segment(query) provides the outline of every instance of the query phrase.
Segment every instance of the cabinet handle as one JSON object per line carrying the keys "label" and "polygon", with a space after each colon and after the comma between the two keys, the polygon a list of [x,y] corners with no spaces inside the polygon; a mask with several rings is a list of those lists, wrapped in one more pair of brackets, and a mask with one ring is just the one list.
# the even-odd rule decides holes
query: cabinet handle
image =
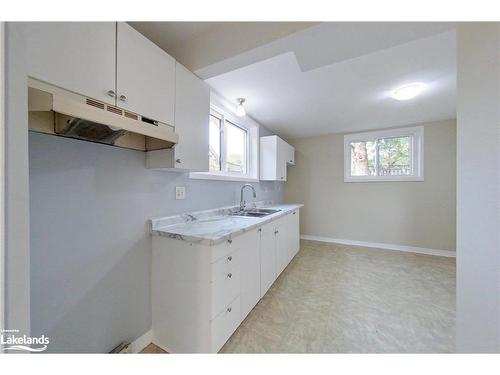
{"label": "cabinet handle", "polygon": [[227,309],[228,312],[231,312],[232,310],[231,306],[230,308],[229,306]]}
{"label": "cabinet handle", "polygon": [[297,214],[295,213],[297,212],[293,212],[293,215]]}
{"label": "cabinet handle", "polygon": [[228,261],[232,261],[232,256],[230,256],[226,259],[228,259]]}
{"label": "cabinet handle", "polygon": [[275,229],[274,234],[278,234],[279,232],[280,231],[276,230]]}
{"label": "cabinet handle", "polygon": [[119,100],[125,102],[127,99],[125,95],[120,95],[119,98]]}
{"label": "cabinet handle", "polygon": [[292,161],[294,160],[290,160],[290,163],[294,162]]}
{"label": "cabinet handle", "polygon": [[226,241],[230,244],[233,242],[232,239],[229,239]]}
{"label": "cabinet handle", "polygon": [[232,273],[230,273],[228,274],[227,275],[228,278],[232,278]]}
{"label": "cabinet handle", "polygon": [[280,177],[280,179],[284,179],[284,177]]}
{"label": "cabinet handle", "polygon": [[175,160],[175,162],[180,164],[181,162],[181,158],[180,160],[179,158]]}
{"label": "cabinet handle", "polygon": [[261,232],[262,232],[262,228],[259,228],[258,231]]}
{"label": "cabinet handle", "polygon": [[116,98],[116,94],[115,91],[111,90],[108,90],[107,93],[107,95],[113,98]]}

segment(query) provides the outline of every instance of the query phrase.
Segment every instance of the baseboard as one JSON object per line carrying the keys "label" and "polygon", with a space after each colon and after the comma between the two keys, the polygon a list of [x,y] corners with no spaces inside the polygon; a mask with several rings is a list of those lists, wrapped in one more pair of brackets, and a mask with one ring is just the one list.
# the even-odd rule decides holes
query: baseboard
{"label": "baseboard", "polygon": [[146,333],[139,337],[131,343],[130,348],[130,353],[134,354],[139,353],[152,342],[152,330],[150,330],[146,332]]}
{"label": "baseboard", "polygon": [[448,257],[456,257],[456,251],[433,249],[418,247],[399,245],[383,243],[378,243],[359,241],[342,239],[338,239],[329,237],[301,234],[300,238],[305,240],[309,240],[332,243],[373,248],[406,252],[422,254],[439,256]]}

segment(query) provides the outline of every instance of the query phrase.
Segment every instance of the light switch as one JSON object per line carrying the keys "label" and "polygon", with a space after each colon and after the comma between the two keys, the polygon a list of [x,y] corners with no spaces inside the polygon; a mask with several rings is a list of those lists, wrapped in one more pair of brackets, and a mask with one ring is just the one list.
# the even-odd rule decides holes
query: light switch
{"label": "light switch", "polygon": [[185,199],[186,193],[185,187],[183,186],[177,186],[175,189],[175,199],[179,200],[181,199]]}

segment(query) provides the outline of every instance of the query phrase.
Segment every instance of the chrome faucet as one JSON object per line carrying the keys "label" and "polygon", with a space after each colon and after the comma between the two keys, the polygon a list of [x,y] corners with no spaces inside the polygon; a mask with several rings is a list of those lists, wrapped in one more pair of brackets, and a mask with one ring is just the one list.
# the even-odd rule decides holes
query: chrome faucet
{"label": "chrome faucet", "polygon": [[249,187],[252,189],[253,193],[253,198],[256,198],[256,192],[254,188],[251,184],[245,184],[241,187],[240,202],[240,211],[242,211],[245,209],[246,203],[243,199],[243,195],[244,189],[245,187]]}

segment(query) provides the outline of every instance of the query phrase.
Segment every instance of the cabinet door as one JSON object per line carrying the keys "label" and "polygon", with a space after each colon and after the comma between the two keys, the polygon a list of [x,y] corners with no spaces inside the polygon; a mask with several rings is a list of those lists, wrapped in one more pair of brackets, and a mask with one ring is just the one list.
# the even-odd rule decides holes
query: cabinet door
{"label": "cabinet door", "polygon": [[170,56],[126,23],[119,22],[117,28],[117,48],[116,52],[117,60],[116,64],[117,94],[117,106],[161,122],[174,126],[175,78],[175,60]]}
{"label": "cabinet door", "polygon": [[279,219],[275,222],[276,248],[276,259],[277,257],[276,266],[277,266],[276,273],[278,277],[288,264],[290,260],[289,241],[288,237],[289,235],[287,226],[288,218],[288,214],[284,217]]}
{"label": "cabinet door", "polygon": [[107,91],[115,91],[115,76],[116,22],[35,22],[25,24],[28,72],[29,76],[77,93],[114,105],[116,99],[109,95]]}
{"label": "cabinet door", "polygon": [[260,232],[256,229],[245,234],[245,241],[239,251],[239,260],[241,276],[240,278],[241,286],[240,300],[241,302],[241,319],[243,320],[258,302],[260,298],[260,244]]}
{"label": "cabinet door", "polygon": [[281,238],[283,238],[283,242],[286,242],[286,249],[282,250],[287,253],[286,254],[287,259],[286,264],[288,265],[293,258],[299,250],[300,246],[299,214],[299,210],[298,209],[285,216],[284,221],[283,228],[280,232]]}
{"label": "cabinet door", "polygon": [[278,136],[277,141],[277,147],[276,164],[277,172],[276,176],[278,181],[287,181],[287,158],[289,157],[288,152],[288,147],[287,149],[288,144],[280,138]]}
{"label": "cabinet door", "polygon": [[175,74],[176,78],[175,107],[175,130],[179,137],[179,142],[175,147],[175,168],[187,169],[195,171],[208,171],[209,166],[208,155],[209,129],[210,99],[210,91],[208,86],[200,79],[180,64],[176,63]]}
{"label": "cabinet door", "polygon": [[289,224],[289,231],[290,247],[291,255],[290,260],[297,254],[300,248],[300,229],[299,208],[290,215]]}
{"label": "cabinet door", "polygon": [[269,223],[259,228],[261,229],[260,244],[261,268],[260,294],[262,298],[276,279],[276,237],[274,231],[274,223]]}
{"label": "cabinet door", "polygon": [[294,147],[288,144],[286,144],[286,156],[287,154],[286,160],[287,164],[291,165],[295,165],[295,152]]}

